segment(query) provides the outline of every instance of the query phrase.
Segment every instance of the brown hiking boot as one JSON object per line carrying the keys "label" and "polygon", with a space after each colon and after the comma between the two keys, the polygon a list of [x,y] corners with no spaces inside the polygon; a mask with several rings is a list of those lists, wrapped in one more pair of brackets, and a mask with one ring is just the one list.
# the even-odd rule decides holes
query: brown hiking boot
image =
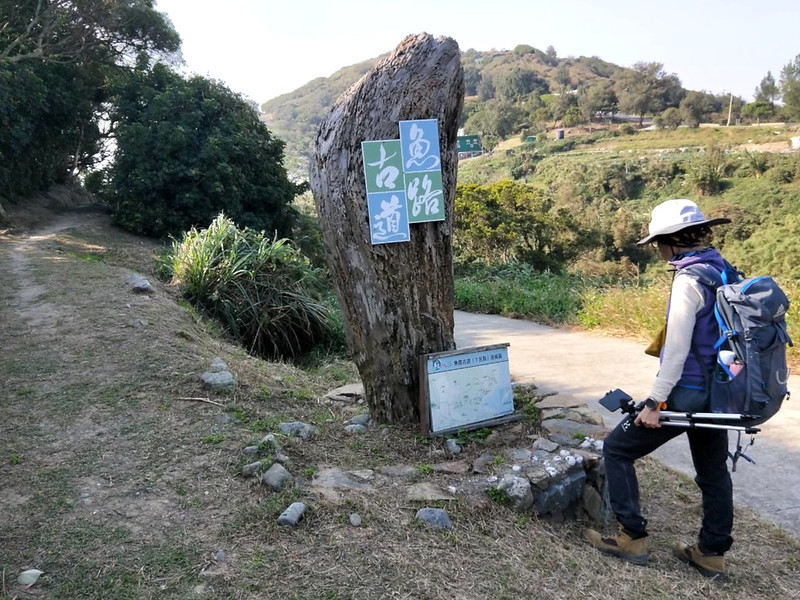
{"label": "brown hiking boot", "polygon": [[602,536],[598,531],[591,529],[584,530],[584,535],[585,539],[602,553],[615,556],[635,565],[646,565],[648,561],[648,556],[646,538],[646,534],[635,538],[631,536],[631,534],[621,527],[619,534],[612,536]]}
{"label": "brown hiking boot", "polygon": [[674,555],[679,559],[695,567],[703,576],[720,581],[725,581],[727,578],[724,568],[724,557],[722,554],[706,552],[702,551],[699,545],[694,545],[690,546],[679,542],[673,549]]}

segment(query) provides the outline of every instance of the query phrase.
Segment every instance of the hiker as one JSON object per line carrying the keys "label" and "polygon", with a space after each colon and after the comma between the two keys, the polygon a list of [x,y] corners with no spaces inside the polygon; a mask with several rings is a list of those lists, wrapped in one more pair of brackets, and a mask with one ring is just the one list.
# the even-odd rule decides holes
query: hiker
{"label": "hiker", "polygon": [[652,242],[660,257],[674,269],[665,327],[654,342],[658,347],[655,354],[660,356],[660,367],[649,396],[640,412],[626,417],[606,438],[603,451],[611,509],[619,522],[619,534],[605,537],[591,528],[584,532],[586,539],[601,552],[615,556],[634,564],[645,565],[648,561],[646,520],[641,513],[638,484],[634,461],[650,453],[671,439],[685,432],[688,438],[696,475],[695,480],[702,492],[703,516],[698,542],[694,545],[678,544],[673,549],[677,558],[694,566],[706,577],[725,579],[724,554],[732,545],[733,506],[731,478],[727,468],[728,444],[727,430],[697,428],[660,427],[660,411],[703,412],[708,410],[709,398],[708,378],[716,360],[714,345],[718,337],[718,326],[713,313],[715,293],[681,270],[693,264],[707,263],[721,270],[734,270],[714,248],[708,246],[712,226],[731,221],[725,218],[707,219],[692,200],[674,199],[663,202],[653,209],[647,236],[636,244],[641,246]]}

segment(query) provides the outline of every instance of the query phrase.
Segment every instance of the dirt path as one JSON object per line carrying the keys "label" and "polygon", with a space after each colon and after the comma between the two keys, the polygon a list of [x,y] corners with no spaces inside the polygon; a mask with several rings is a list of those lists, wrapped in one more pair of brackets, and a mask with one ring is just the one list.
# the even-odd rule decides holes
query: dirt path
{"label": "dirt path", "polygon": [[6,283],[16,289],[15,302],[19,315],[28,320],[30,325],[34,327],[43,322],[56,316],[56,308],[54,304],[41,301],[41,296],[47,291],[44,285],[35,281],[30,257],[51,241],[55,233],[76,227],[82,220],[74,213],[59,216],[56,221],[38,231],[34,235],[21,238],[12,245],[8,254],[9,269],[12,276]]}
{"label": "dirt path", "polygon": [[[0,561],[5,566],[49,567],[52,597],[114,597],[114,590],[136,589],[153,584],[166,590],[188,572],[196,573],[215,552],[210,542],[220,525],[205,513],[226,504],[227,463],[205,450],[195,452],[196,440],[214,429],[216,417],[194,407],[169,404],[177,385],[189,396],[198,393],[193,375],[203,358],[178,332],[200,337],[190,317],[173,311],[174,302],[160,294],[153,298],[132,294],[124,282],[131,270],[111,263],[153,249],[131,238],[127,250],[112,250],[100,240],[88,241],[108,227],[106,215],[77,213],[62,216],[32,236],[0,238],[2,345],[0,394],[3,399],[0,432],[2,454],[0,508],[2,518]],[[198,485],[197,475],[204,470],[217,474]],[[166,330],[167,337],[153,335],[153,323]],[[153,391],[164,396],[159,405],[150,401]]]}

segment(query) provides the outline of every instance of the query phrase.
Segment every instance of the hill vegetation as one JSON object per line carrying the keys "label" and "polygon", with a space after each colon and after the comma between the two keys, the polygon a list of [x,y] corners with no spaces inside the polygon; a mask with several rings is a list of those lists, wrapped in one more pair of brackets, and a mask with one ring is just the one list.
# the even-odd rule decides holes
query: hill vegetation
{"label": "hill vegetation", "polygon": [[[560,86],[574,89],[600,78],[607,79],[622,68],[595,57],[558,59],[551,47],[547,53],[526,45],[520,45],[512,51],[479,51],[472,49],[462,53],[468,101],[463,119],[465,123],[471,114],[482,109],[485,102],[496,98],[515,107],[524,105],[543,95],[551,98],[550,90],[557,90]],[[317,126],[337,97],[380,61],[381,56],[339,70],[329,77],[316,79],[292,92],[267,101],[261,107],[263,118],[273,132],[287,143],[288,154],[299,161],[292,164],[301,168],[303,161],[308,159],[311,141]],[[500,104],[499,109],[509,108],[504,104]],[[499,107],[489,104],[493,111]]]}
{"label": "hill vegetation", "polygon": [[[747,275],[770,273],[787,289],[793,302],[789,319],[791,334],[800,338],[800,309],[797,233],[800,221],[800,155],[789,151],[788,137],[800,134],[800,127],[783,128],[779,135],[773,131],[744,126],[727,128],[626,133],[618,129],[517,146],[514,150],[477,157],[461,162],[456,202],[457,305],[466,309],[525,317],[549,323],[562,323],[596,327],[643,338],[659,330],[670,278],[651,250],[635,246],[647,228],[651,208],[660,201],[676,197],[696,198],[707,216],[728,216],[733,223],[714,228],[714,244]],[[767,148],[783,147],[783,152],[761,152],[754,140],[764,140]],[[564,303],[564,290],[571,290],[571,301]],[[749,141],[743,146],[719,141]],[[529,236],[536,235],[539,246],[532,244]],[[667,146],[654,153],[650,148],[660,145]],[[692,146],[704,140],[709,146]]]}
{"label": "hill vegetation", "polygon": [[[741,121],[757,123],[770,119],[800,119],[800,56],[786,64],[777,82],[770,71],[756,87],[754,103],[733,95],[684,89],[677,74],[665,72],[658,62],[638,62],[628,69],[596,57],[560,57],[551,45],[545,52],[530,45],[520,45],[509,51],[479,51],[471,48],[462,53],[466,93],[462,124],[466,134],[481,133],[484,149],[491,149],[504,139],[534,135],[554,127],[568,127],[609,122],[619,113],[634,117],[641,127],[645,115],[651,116],[659,126],[670,130],[684,124],[695,129],[701,123],[731,124]],[[328,78],[319,78],[292,92],[270,100],[262,105],[262,117],[277,136],[287,142],[290,169],[300,177],[304,175],[312,139],[318,124],[337,97],[379,61],[379,57],[339,70]]]}
{"label": "hill vegetation", "polygon": [[296,178],[303,180],[307,178],[307,170],[306,166],[310,151],[310,144],[319,125],[337,98],[348,88],[376,65],[382,56],[343,68],[326,78],[321,77],[313,80],[298,89],[265,102],[261,107],[261,118],[268,126],[271,132],[286,143],[287,167]]}

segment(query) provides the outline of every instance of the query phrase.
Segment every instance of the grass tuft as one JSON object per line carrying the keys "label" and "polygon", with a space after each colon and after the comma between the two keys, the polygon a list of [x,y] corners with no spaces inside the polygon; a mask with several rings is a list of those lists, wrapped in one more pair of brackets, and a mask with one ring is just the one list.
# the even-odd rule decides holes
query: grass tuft
{"label": "grass tuft", "polygon": [[170,268],[173,282],[177,284],[186,298],[196,307],[217,320],[252,353],[267,358],[293,358],[311,350],[317,344],[335,342],[335,303],[326,293],[327,289],[319,271],[287,239],[266,239],[264,232],[241,230],[227,217],[220,215],[204,230],[190,229],[181,240],[173,243]]}

